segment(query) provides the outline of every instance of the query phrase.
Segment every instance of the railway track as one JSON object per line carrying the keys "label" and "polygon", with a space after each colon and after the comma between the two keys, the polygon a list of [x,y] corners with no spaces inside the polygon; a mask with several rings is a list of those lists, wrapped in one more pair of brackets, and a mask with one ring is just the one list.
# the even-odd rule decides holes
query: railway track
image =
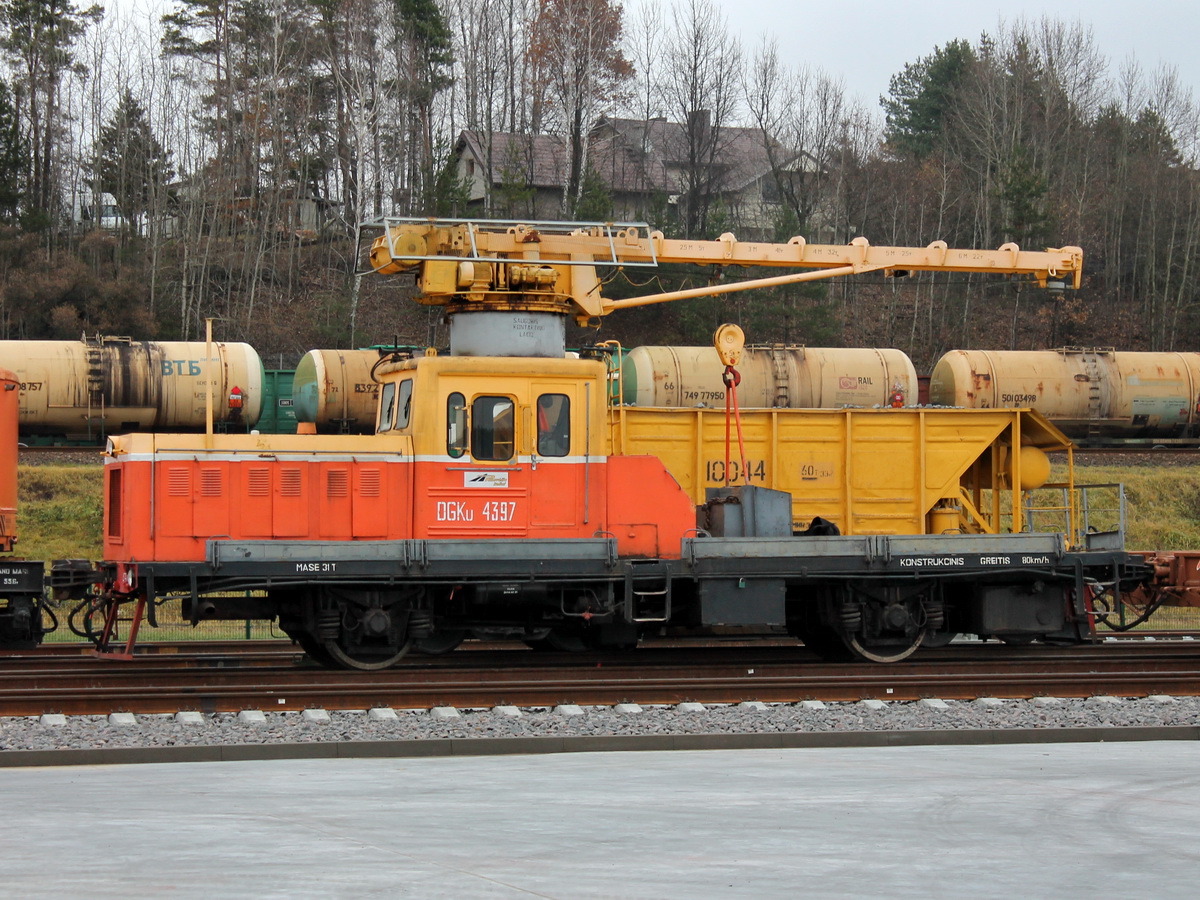
{"label": "railway track", "polygon": [[[1099,462],[1115,457],[1142,456],[1152,465],[1155,461],[1188,463],[1200,460],[1200,443],[1184,446],[1163,446],[1148,442],[1138,445],[1107,447],[1077,447],[1075,452],[1076,460],[1085,464],[1092,458]],[[23,463],[37,462],[43,459],[56,462],[82,462],[99,464],[103,462],[103,444],[94,446],[62,446],[58,445],[36,446],[23,446],[19,448],[19,461]]]}
{"label": "railway track", "polygon": [[54,446],[45,446],[41,447],[19,447],[18,464],[22,466],[46,466],[75,465],[100,467],[104,463],[103,446],[90,447]]}
{"label": "railway track", "polygon": [[1200,465],[1200,447],[1156,447],[1149,445],[1141,446],[1098,448],[1077,448],[1074,453],[1074,459],[1077,466],[1124,464],[1152,467],[1172,467]]}
{"label": "railway track", "polygon": [[55,657],[9,654],[0,659],[0,716],[26,716],[57,712],[72,715],[101,715],[120,711],[148,714],[195,710],[209,713],[245,710],[361,709],[379,706],[402,708],[578,705],[663,704],[682,702],[733,703],[742,701],[791,702],[814,699],[840,703],[870,698],[907,701],[930,697],[965,700],[983,696],[1008,698],[1200,694],[1200,642],[1118,642],[1090,648],[1016,648],[993,645],[943,648],[889,667],[821,662],[800,647],[656,648],[621,654],[564,655],[481,648],[440,657],[408,659],[394,669],[372,673],[314,669],[290,646],[241,653],[205,652],[148,653],[126,663],[63,653]]}

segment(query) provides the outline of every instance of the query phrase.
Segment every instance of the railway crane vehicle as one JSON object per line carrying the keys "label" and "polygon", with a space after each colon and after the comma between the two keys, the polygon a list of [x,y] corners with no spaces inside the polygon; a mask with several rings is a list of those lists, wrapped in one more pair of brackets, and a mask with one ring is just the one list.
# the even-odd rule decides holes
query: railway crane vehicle
{"label": "railway crane vehicle", "polygon": [[54,623],[53,613],[46,610],[44,600],[44,562],[18,558],[12,555],[17,543],[17,463],[20,378],[14,373],[0,368],[0,649],[28,649],[40,643],[46,631],[43,620],[44,611]]}
{"label": "railway crane vehicle", "polygon": [[[966,271],[1029,279],[1044,287],[1078,287],[1083,253],[1074,247],[1027,253],[1010,244],[995,251],[870,246],[862,237],[845,246],[754,242],[668,239],[642,224],[517,222],[386,219],[369,255],[380,276],[415,276],[417,302],[445,307],[451,350],[381,362],[374,435],[132,434],[109,438],[105,470],[104,562],[87,571],[65,563],[51,571],[56,596],[80,598],[76,611],[104,649],[115,646],[120,621],[131,636],[161,603],[178,599],[190,620],[272,618],[319,662],[363,670],[390,666],[411,649],[449,649],[466,634],[502,636],[560,648],[633,646],[643,634],[733,626],[791,632],[821,654],[890,662],[964,632],[1018,641],[1081,642],[1092,637],[1095,605],[1147,585],[1145,560],[1124,550],[1120,532],[1089,532],[1079,511],[1069,440],[1042,415],[1027,409],[741,408],[737,401],[740,330],[724,327],[716,337],[728,391],[724,404],[699,409],[621,405],[615,347],[574,356],[565,353],[565,322],[590,322],[626,307],[853,274]],[[608,299],[601,292],[603,272],[664,263],[785,268],[784,274],[627,299]],[[1035,489],[1049,485],[1049,453],[1065,453],[1068,472],[1048,508],[1037,508]],[[1059,515],[1051,531],[1031,523]]]}

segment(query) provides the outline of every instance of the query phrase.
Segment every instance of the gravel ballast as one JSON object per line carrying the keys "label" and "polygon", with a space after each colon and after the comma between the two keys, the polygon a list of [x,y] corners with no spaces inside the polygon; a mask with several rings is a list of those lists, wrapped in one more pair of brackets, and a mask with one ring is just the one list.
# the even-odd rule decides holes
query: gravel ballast
{"label": "gravel ballast", "polygon": [[1013,700],[946,701],[945,708],[925,702],[890,702],[877,709],[864,703],[766,704],[762,710],[747,706],[707,706],[702,712],[674,706],[644,706],[635,715],[608,707],[583,707],[581,715],[566,715],[547,708],[524,708],[515,716],[511,708],[459,710],[458,717],[436,717],[428,710],[395,710],[395,719],[378,711],[331,711],[325,716],[295,712],[267,712],[261,717],[239,713],[181,716],[174,714],[140,715],[130,719],[104,716],[66,716],[65,720],[37,717],[0,717],[0,751],[98,749],[342,742],[504,738],[767,734],[853,732],[1119,728],[1193,726],[1200,724],[1200,697],[1113,699],[1112,697],[1050,701]]}

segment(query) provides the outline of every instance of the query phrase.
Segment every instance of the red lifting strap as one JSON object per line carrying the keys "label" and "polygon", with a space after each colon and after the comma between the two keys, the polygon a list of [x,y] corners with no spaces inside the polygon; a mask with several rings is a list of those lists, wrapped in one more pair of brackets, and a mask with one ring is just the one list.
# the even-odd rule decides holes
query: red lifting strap
{"label": "red lifting strap", "polygon": [[741,463],[741,471],[747,485],[749,482],[749,469],[746,458],[741,420],[736,391],[737,386],[740,382],[740,374],[731,364],[725,367],[722,379],[726,387],[726,427],[724,481],[727,487],[730,482],[730,467],[731,421],[736,422],[737,434]]}

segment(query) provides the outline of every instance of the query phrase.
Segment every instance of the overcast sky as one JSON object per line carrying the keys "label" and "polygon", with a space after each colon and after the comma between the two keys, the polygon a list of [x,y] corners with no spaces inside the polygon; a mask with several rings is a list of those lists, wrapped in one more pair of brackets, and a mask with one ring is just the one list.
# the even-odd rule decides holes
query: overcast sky
{"label": "overcast sky", "polygon": [[[995,34],[1002,14],[1007,23],[1022,17],[1032,22],[1049,15],[1069,23],[1077,21],[1092,27],[1097,46],[1110,62],[1110,73],[1115,75],[1122,62],[1133,54],[1148,73],[1164,62],[1177,68],[1181,81],[1194,95],[1200,92],[1200,2],[1177,0],[1057,0],[1053,3],[1031,3],[1015,0],[1002,4],[964,0],[859,0],[853,2],[792,0],[714,0],[724,11],[731,29],[740,36],[745,51],[751,55],[766,33],[777,39],[781,58],[793,65],[805,62],[844,80],[848,89],[873,106],[886,91],[891,77],[909,63],[954,39],[963,38],[974,44],[984,30]],[[632,22],[636,6],[646,0],[626,0],[628,23]]]}
{"label": "overcast sky", "polygon": [[[724,12],[730,27],[741,39],[747,55],[752,55],[766,33],[777,38],[782,59],[794,66],[804,61],[844,81],[848,90],[873,107],[887,90],[890,78],[906,64],[959,37],[975,43],[984,31],[995,33],[1002,18],[1006,23],[1024,18],[1034,23],[1047,14],[1069,23],[1078,21],[1092,28],[1098,48],[1110,62],[1110,74],[1115,76],[1122,63],[1132,55],[1149,74],[1163,62],[1176,68],[1183,86],[1200,96],[1200,0],[1055,0],[1054,4],[1009,0],[1002,4],[969,0],[778,0],[713,0]],[[104,6],[143,18],[173,8],[171,0],[99,0]],[[624,0],[627,27],[633,25],[638,4],[652,0]],[[672,0],[653,0],[663,6],[665,16]]]}

